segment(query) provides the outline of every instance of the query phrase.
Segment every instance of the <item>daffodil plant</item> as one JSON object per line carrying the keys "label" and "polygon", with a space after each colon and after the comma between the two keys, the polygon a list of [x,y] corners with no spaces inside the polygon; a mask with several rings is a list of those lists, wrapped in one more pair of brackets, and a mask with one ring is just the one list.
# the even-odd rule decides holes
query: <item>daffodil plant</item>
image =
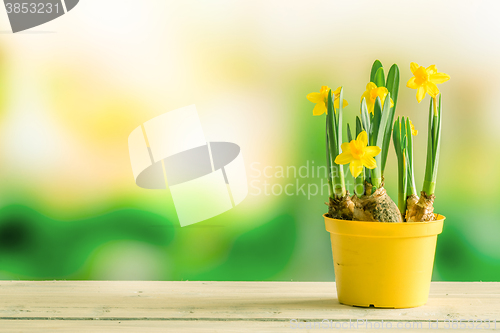
{"label": "daffodil plant", "polygon": [[426,68],[413,62],[410,65],[410,70],[414,76],[407,82],[407,87],[417,90],[417,100],[419,104],[424,99],[426,94],[429,94],[431,98],[430,102],[428,126],[427,154],[425,174],[423,186],[419,200],[414,204],[408,203],[407,221],[412,222],[419,222],[432,220],[436,217],[433,213],[433,206],[440,150],[442,115],[442,108],[441,95],[437,85],[445,82],[449,80],[450,76],[444,73],[438,72],[436,66],[432,65]]}
{"label": "daffodil plant", "polygon": [[337,88],[334,92],[327,86],[322,86],[319,92],[314,92],[307,95],[307,99],[316,104],[313,110],[313,115],[318,116],[326,113],[326,155],[328,174],[328,180],[330,195],[329,209],[330,214],[339,213],[338,217],[347,218],[352,217],[352,205],[345,184],[345,177],[343,167],[335,162],[334,158],[341,153],[343,113],[343,107],[349,105],[343,98],[343,92],[342,87]]}
{"label": "daffodil plant", "polygon": [[[346,134],[348,142],[342,143],[343,108],[348,104],[343,98],[343,90],[340,86],[334,92],[327,86],[321,87],[320,91],[307,95],[308,100],[316,104],[312,113],[317,116],[326,114],[326,156],[328,171],[328,181],[330,193],[329,216],[333,218],[363,221],[394,222],[405,222],[428,221],[434,219],[433,208],[434,194],[437,174],[440,146],[442,109],[440,92],[437,85],[450,79],[447,74],[437,72],[435,64],[426,68],[413,63],[409,66],[414,76],[406,83],[409,88],[417,89],[417,99],[419,104],[428,93],[431,97],[429,116],[426,170],[420,199],[417,195],[414,173],[413,139],[418,132],[409,118],[399,117],[394,121],[399,89],[399,69],[395,64],[391,67],[386,79],[382,65],[377,59],[372,66],[369,82],[361,98],[360,116],[356,117],[355,139],[348,123]],[[398,206],[393,202],[384,189],[384,174],[391,138],[393,140],[398,162]],[[343,165],[349,164],[349,170],[355,179],[354,196],[350,197],[345,181]]]}

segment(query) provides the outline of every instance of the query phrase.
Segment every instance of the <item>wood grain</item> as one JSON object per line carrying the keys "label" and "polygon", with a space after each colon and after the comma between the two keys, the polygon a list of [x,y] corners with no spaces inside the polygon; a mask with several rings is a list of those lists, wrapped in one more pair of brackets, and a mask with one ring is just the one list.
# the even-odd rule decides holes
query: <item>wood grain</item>
{"label": "wood grain", "polygon": [[348,320],[381,321],[397,323],[415,321],[428,325],[428,321],[440,321],[440,327],[447,320],[489,319],[497,321],[500,330],[500,283],[432,282],[429,300],[425,306],[409,309],[379,309],[344,306],[338,303],[334,283],[316,282],[193,282],[59,281],[34,282],[30,281],[0,281],[0,331],[20,332],[29,327],[31,332],[68,331],[119,331],[123,332],[142,331],[152,332],[169,330],[179,332],[270,332],[293,331],[289,320],[296,319],[302,323],[327,319],[334,323]]}

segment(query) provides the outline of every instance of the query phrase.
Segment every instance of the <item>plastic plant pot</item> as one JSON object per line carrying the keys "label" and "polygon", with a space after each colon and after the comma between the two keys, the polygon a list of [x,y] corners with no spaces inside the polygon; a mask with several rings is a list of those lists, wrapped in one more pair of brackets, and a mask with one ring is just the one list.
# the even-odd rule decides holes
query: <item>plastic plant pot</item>
{"label": "plastic plant pot", "polygon": [[324,214],[326,229],[330,233],[338,298],[339,302],[346,305],[383,308],[406,308],[424,305],[428,299],[437,239],[437,235],[441,233],[445,216],[437,215],[437,220],[430,222],[414,222],[392,223],[340,220],[329,218]]}

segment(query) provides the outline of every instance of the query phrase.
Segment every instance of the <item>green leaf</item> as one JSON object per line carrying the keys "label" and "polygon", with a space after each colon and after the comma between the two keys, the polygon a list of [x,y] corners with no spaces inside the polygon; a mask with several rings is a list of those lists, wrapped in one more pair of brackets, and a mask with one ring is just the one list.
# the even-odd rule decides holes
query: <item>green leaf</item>
{"label": "green leaf", "polygon": [[334,195],[332,183],[332,171],[331,164],[332,164],[330,152],[329,128],[329,120],[327,116],[326,121],[326,153],[327,169],[328,175],[327,173],[327,178],[329,185],[329,191],[330,197],[334,198]]}
{"label": "green leaf", "polygon": [[334,160],[337,155],[337,151],[336,147],[337,147],[336,141],[335,126],[334,121],[335,117],[329,112],[328,112],[326,117],[327,119],[327,127],[329,143],[329,148],[331,159]]}
{"label": "green leaf", "polygon": [[334,109],[334,105],[332,95],[332,93],[331,88],[328,93],[327,108],[327,114],[330,115],[334,115],[335,113]]}
{"label": "green leaf", "polygon": [[436,181],[438,168],[439,157],[440,153],[441,126],[442,120],[441,99],[441,95],[439,95],[438,110],[437,125],[435,124],[437,128],[437,133],[435,137],[434,138],[435,142],[435,146],[433,162],[432,180],[435,184]]}
{"label": "green leaf", "polygon": [[415,187],[415,183],[413,165],[413,137],[410,118],[409,120],[409,116],[406,120],[406,127],[407,147],[406,151],[407,167],[407,178],[408,176],[407,185],[407,195],[416,194]]}
{"label": "green leaf", "polygon": [[351,131],[349,123],[347,123],[347,138],[348,142],[351,142],[353,140]]}
{"label": "green leaf", "polygon": [[394,109],[390,107],[390,94],[387,95],[385,99],[384,106],[380,123],[379,128],[379,132],[377,138],[377,145],[382,148],[381,157],[381,170],[382,174],[384,173],[391,137],[392,127],[393,115],[394,114],[390,111]]}
{"label": "green leaf", "polygon": [[[387,123],[388,115],[389,117],[390,101],[384,108],[384,112],[382,112],[381,101],[379,97],[377,97],[375,102],[374,109],[374,114],[372,126],[372,131],[370,140],[372,146],[377,146],[382,148],[384,134]],[[381,154],[379,154],[374,157],[377,164],[376,168],[371,170],[372,178],[372,185],[377,188],[382,184],[382,171],[381,167],[382,165]],[[389,97],[389,94],[386,96]]]}
{"label": "green leaf", "polygon": [[376,73],[379,68],[382,68],[382,64],[379,60],[375,60],[375,61],[372,66],[370,76],[370,82],[375,82],[375,77]]}
{"label": "green leaf", "polygon": [[331,90],[330,90],[328,95],[327,108],[327,118],[328,116],[330,126],[329,127],[330,148],[330,152],[334,159],[338,154],[337,151],[338,151],[337,146],[338,148],[337,139],[337,133],[336,131],[337,127],[332,96]]}
{"label": "green leaf", "polygon": [[402,148],[405,149],[407,148],[406,143],[406,132],[407,134],[406,127],[406,121],[405,117],[402,117],[401,126],[401,139],[404,140],[405,144],[402,143]]}
{"label": "green leaf", "polygon": [[377,86],[378,87],[385,87],[385,77],[383,68],[382,67],[378,69],[375,75],[375,80],[373,81]]}
{"label": "green leaf", "polygon": [[398,162],[399,161],[401,153],[401,141],[399,128],[400,124],[400,121],[399,116],[394,122],[394,124],[393,129],[394,127],[393,134],[393,142],[396,154],[398,158]]}
{"label": "green leaf", "polygon": [[361,118],[364,130],[367,132],[368,138],[368,142],[370,142],[371,122],[370,118],[370,114],[368,112],[365,98],[363,98],[361,105]]}
{"label": "green leaf", "polygon": [[[387,120],[387,126],[385,127],[384,136],[384,142],[382,147],[382,174],[384,173],[385,167],[387,163],[387,157],[389,153],[389,146],[391,142],[391,133],[393,130],[392,126],[391,126],[394,120],[394,116],[396,112],[396,108],[394,107],[389,109],[389,116]],[[392,96],[389,92],[388,96]],[[384,106],[385,108],[385,103]]]}
{"label": "green leaf", "polygon": [[[426,166],[424,180],[424,184],[432,182],[433,160],[433,134],[432,136],[433,130],[433,100],[431,97],[430,102],[429,114],[428,125],[428,130],[427,149]],[[425,192],[425,185],[423,189]]]}
{"label": "green leaf", "polygon": [[374,146],[378,145],[377,142],[379,130],[380,123],[382,116],[382,110],[381,101],[379,97],[377,97],[375,101],[374,108],[374,115],[372,120],[370,137],[371,141],[370,141],[372,146]]}
{"label": "green leaf", "polygon": [[382,164],[381,165],[382,174],[384,174],[385,168],[386,167],[389,150],[389,148],[391,140],[393,128],[392,126],[393,122],[394,114],[391,114],[393,115],[389,117],[387,125],[385,129],[382,147],[382,150],[381,155],[382,153],[381,160]]}
{"label": "green leaf", "polygon": [[389,123],[390,111],[391,107],[390,106],[390,94],[387,94],[386,98],[385,98],[383,110],[381,113],[380,117],[381,117],[379,124],[379,130],[377,134],[377,139],[376,143],[381,145],[384,143],[384,139],[386,130],[386,127],[390,127],[392,124],[392,118]]}
{"label": "green leaf", "polygon": [[343,111],[343,88],[341,87],[339,95],[339,110],[338,108],[336,115],[337,119],[337,139],[338,151],[340,154],[341,146],[341,145],[343,141],[342,135]]}
{"label": "green leaf", "polygon": [[436,156],[438,140],[439,120],[439,115],[440,109],[439,111],[440,105],[437,105],[437,114],[433,116],[433,129],[432,133],[433,141],[433,166],[434,164],[435,159],[436,161]]}
{"label": "green leaf", "polygon": [[408,143],[407,146],[408,161],[410,168],[413,164],[413,136],[411,126],[411,122],[409,118],[409,116],[406,120],[406,134]]}
{"label": "green leaf", "polygon": [[361,120],[358,115],[356,118],[356,139],[357,137],[363,130],[362,123],[361,124]]}
{"label": "green leaf", "polygon": [[400,126],[400,138],[401,152],[404,152],[402,151],[407,150],[407,138],[406,123],[406,119],[405,117],[401,117]]}
{"label": "green leaf", "polygon": [[396,107],[398,97],[399,87],[400,75],[398,66],[395,64],[393,64],[390,69],[387,78],[386,86],[388,90],[392,97],[394,104],[394,110]]}
{"label": "green leaf", "polygon": [[[404,152],[403,158],[404,158],[403,162],[402,179],[402,198],[403,202],[401,204],[400,211],[402,214],[402,216],[405,216],[407,204],[408,188],[409,181],[408,176],[408,154],[406,149]],[[404,141],[405,145],[407,145],[406,141],[407,137],[406,137]]]}

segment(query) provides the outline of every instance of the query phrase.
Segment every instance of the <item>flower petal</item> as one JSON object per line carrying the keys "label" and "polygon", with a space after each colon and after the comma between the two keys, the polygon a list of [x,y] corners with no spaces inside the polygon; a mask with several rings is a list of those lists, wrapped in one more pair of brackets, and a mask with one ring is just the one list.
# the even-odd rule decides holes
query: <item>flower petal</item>
{"label": "flower petal", "polygon": [[325,113],[327,113],[327,109],[324,103],[323,102],[321,103],[317,103],[314,108],[313,111],[313,115],[315,116],[319,116]]}
{"label": "flower petal", "polygon": [[362,131],[358,136],[356,140],[357,141],[358,141],[363,145],[361,146],[366,147],[368,142],[368,139],[366,131]]}
{"label": "flower petal", "polygon": [[307,95],[307,98],[310,102],[317,103],[323,102],[323,94],[315,92],[314,92]]}
{"label": "flower petal", "polygon": [[[337,97],[334,102],[334,105],[335,109],[339,109],[340,105],[339,100]],[[345,108],[348,104],[348,103],[344,98],[343,103],[343,108]]]}
{"label": "flower petal", "polygon": [[419,65],[417,63],[413,62],[411,62],[410,67],[412,73],[416,73],[415,72],[419,67]]}
{"label": "flower petal", "polygon": [[372,157],[376,156],[376,155],[380,154],[381,150],[381,148],[377,146],[369,146],[365,148],[365,155]]}
{"label": "flower petal", "polygon": [[423,87],[425,86],[420,86],[417,90],[417,95],[416,95],[418,103],[419,103],[424,99],[426,92],[425,88]]}
{"label": "flower petal", "polygon": [[417,89],[418,87],[418,86],[415,82],[416,77],[412,77],[407,83],[407,87],[413,89]]}
{"label": "flower petal", "polygon": [[342,142],[341,148],[343,153],[348,152],[349,154],[351,150],[350,149],[350,144],[348,142],[344,142],[343,144]]}
{"label": "flower petal", "polygon": [[426,68],[427,73],[430,75],[437,73],[437,70],[436,65],[430,65],[430,66]]}
{"label": "flower petal", "polygon": [[327,86],[322,86],[320,90],[320,93],[322,93],[326,95],[328,94],[328,93],[331,89]]}
{"label": "flower petal", "polygon": [[350,164],[350,171],[353,176],[353,177],[357,178],[361,173],[363,170],[363,166],[361,160],[352,160],[352,162]]}
{"label": "flower petal", "polygon": [[370,94],[369,91],[365,91],[362,95],[360,101],[361,103],[364,97],[365,101],[366,99],[366,102],[367,104],[370,98]]}
{"label": "flower petal", "polygon": [[436,84],[440,84],[445,82],[449,80],[450,78],[450,76],[444,73],[436,73],[429,76],[430,81]]}
{"label": "flower petal", "polygon": [[375,159],[373,157],[365,155],[365,156],[362,157],[361,161],[363,165],[364,166],[370,169],[373,169],[377,167]]}
{"label": "flower petal", "polygon": [[353,161],[353,157],[351,153],[349,152],[344,152],[342,153],[336,157],[334,163],[342,165],[347,164]]}
{"label": "flower petal", "polygon": [[439,90],[436,84],[432,82],[427,82],[426,85],[426,89],[428,94],[434,98],[439,94]]}

